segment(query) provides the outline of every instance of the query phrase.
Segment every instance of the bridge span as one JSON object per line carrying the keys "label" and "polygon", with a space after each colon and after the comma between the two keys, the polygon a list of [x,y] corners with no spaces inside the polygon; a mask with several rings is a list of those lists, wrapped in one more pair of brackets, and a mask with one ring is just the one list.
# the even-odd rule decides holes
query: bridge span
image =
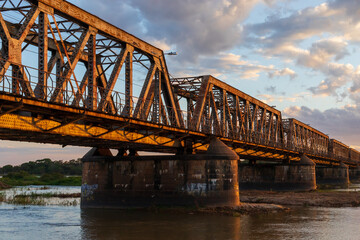
{"label": "bridge span", "polygon": [[299,162],[304,154],[318,165],[357,167],[360,162],[360,152],[295,119],[283,119],[280,111],[253,97],[209,75],[183,78],[170,78],[163,51],[142,40],[63,0],[5,0],[0,2],[0,40],[1,44],[0,67],[0,139],[8,140],[95,147],[99,149],[118,149],[120,153],[139,151],[160,152],[182,154],[204,153],[208,151],[210,141],[215,137],[224,143],[242,159],[286,163]]}

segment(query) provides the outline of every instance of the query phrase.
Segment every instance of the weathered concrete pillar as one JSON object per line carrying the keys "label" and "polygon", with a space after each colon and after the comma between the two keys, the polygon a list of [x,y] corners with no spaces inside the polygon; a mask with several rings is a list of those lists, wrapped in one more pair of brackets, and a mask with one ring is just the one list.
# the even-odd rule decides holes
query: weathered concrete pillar
{"label": "weathered concrete pillar", "polygon": [[349,167],[343,163],[341,163],[340,166],[317,166],[316,169],[316,174],[317,184],[320,185],[330,185],[337,186],[346,187],[348,186],[350,182],[349,177]]}
{"label": "weathered concrete pillar", "polygon": [[315,168],[315,163],[307,157],[303,155],[300,162],[295,164],[289,164],[283,165],[275,164],[253,165],[239,165],[239,186],[240,190],[242,189],[271,190],[296,191],[305,191],[312,190],[316,189]]}
{"label": "weathered concrete pillar", "polygon": [[350,182],[355,183],[359,183],[360,181],[360,166],[359,164],[356,168],[352,168],[350,169],[349,167],[349,174]]}
{"label": "weathered concrete pillar", "polygon": [[87,198],[91,198],[92,194],[96,191],[101,191],[112,187],[112,175],[113,163],[107,159],[113,156],[109,149],[102,149],[94,148],[84,155],[83,159],[92,159],[92,161],[82,161],[82,183],[81,194],[82,202],[87,200]]}
{"label": "weathered concrete pillar", "polygon": [[208,187],[208,193],[211,199],[214,199],[214,204],[223,202],[224,203],[220,205],[224,205],[235,206],[240,204],[239,192],[238,179],[238,163],[239,157],[236,152],[233,151],[217,138],[212,138],[206,154],[206,180]]}
{"label": "weathered concrete pillar", "polygon": [[238,155],[219,140],[213,139],[206,154],[190,155],[146,156],[105,156],[101,157],[88,153],[83,157],[83,179],[81,208],[95,207],[115,207],[119,208],[159,206],[233,206],[239,204],[238,176]]}

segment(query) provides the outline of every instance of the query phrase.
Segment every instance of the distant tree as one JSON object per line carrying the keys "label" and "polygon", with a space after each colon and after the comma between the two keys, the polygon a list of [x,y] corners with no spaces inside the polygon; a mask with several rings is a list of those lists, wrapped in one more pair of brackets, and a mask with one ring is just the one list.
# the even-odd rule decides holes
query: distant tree
{"label": "distant tree", "polygon": [[18,172],[23,171],[27,172],[31,174],[40,175],[47,173],[51,174],[52,173],[57,173],[65,175],[82,175],[82,167],[80,159],[67,161],[53,161],[48,158],[44,158],[46,159],[42,159],[21,164],[20,166],[7,165],[1,168],[0,169],[0,173],[7,174],[13,172]]}
{"label": "distant tree", "polygon": [[13,171],[13,166],[11,165],[4,165],[6,166],[2,167],[2,173],[5,174],[6,174]]}

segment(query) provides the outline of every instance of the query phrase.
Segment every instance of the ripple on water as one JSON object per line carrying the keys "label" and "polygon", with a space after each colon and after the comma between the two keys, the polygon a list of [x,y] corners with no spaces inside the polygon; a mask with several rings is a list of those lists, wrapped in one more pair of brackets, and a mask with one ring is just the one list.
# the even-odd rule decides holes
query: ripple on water
{"label": "ripple on water", "polygon": [[[198,240],[207,239],[245,239],[249,240],[268,239],[317,239],[321,240],[334,239],[341,239],[358,240],[360,235],[360,208],[296,208],[289,212],[281,212],[238,217],[207,215],[191,215],[183,213],[165,213],[161,212],[106,210],[102,209],[88,210],[80,210],[79,205],[70,207],[53,205],[41,206],[28,205],[22,206],[3,203],[0,207],[0,239],[146,239],[166,240],[170,239],[194,239]],[[58,186],[55,191],[63,191]],[[64,190],[65,191],[75,191],[74,189]],[[36,188],[35,191],[42,191]]]}

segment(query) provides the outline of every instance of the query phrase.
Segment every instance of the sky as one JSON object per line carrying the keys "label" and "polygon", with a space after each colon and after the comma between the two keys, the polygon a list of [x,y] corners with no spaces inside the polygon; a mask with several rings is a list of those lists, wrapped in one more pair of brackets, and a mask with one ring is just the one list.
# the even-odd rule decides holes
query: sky
{"label": "sky", "polygon": [[[360,151],[360,60],[358,56],[360,49],[360,1],[350,0],[208,0],[101,0],[71,0],[72,3],[124,30],[162,49],[166,52],[176,51],[179,55],[166,57],[169,73],[175,77],[206,75],[210,74],[282,111],[283,118],[295,118]],[[64,147],[53,145],[0,141],[0,166],[44,158],[68,160],[82,157],[90,148]]]}

